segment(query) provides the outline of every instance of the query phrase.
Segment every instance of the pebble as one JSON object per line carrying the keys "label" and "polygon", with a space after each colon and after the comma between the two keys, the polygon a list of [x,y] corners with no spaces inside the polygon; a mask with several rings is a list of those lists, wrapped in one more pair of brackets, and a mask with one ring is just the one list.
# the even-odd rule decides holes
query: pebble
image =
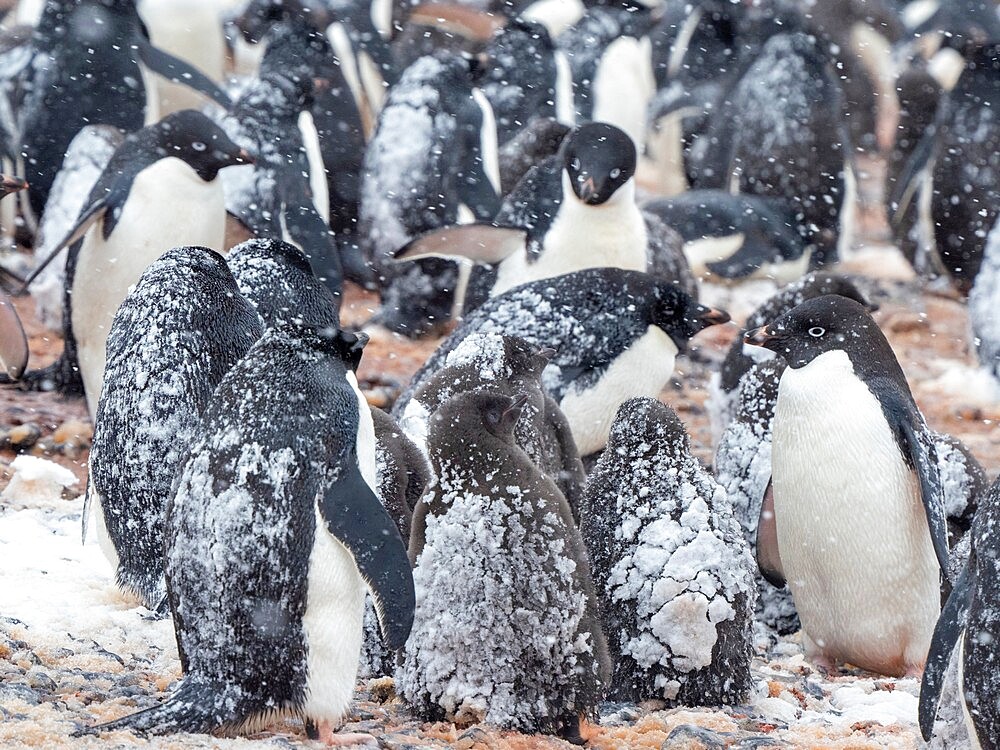
{"label": "pebble", "polygon": [[676,727],[671,731],[666,740],[661,746],[661,750],[670,750],[674,748],[683,747],[680,742],[687,742],[689,747],[701,750],[726,750],[729,744],[726,738],[732,738],[731,734],[718,733],[695,725],[684,724]]}
{"label": "pebble", "polygon": [[40,438],[42,434],[41,428],[36,423],[27,423],[11,428],[6,434],[6,439],[2,441],[15,450],[25,450],[31,448]]}
{"label": "pebble", "polygon": [[27,677],[28,685],[34,689],[50,695],[56,692],[57,686],[53,679],[43,672],[33,669],[28,672]]}

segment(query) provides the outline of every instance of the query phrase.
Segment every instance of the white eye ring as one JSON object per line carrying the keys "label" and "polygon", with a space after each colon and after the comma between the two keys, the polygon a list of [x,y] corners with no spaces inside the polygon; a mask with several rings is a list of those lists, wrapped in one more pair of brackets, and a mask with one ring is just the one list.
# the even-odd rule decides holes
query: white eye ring
{"label": "white eye ring", "polygon": [[616,179],[621,175],[621,171],[619,168],[615,168],[611,170],[610,175],[611,179]]}
{"label": "white eye ring", "polygon": [[823,328],[818,326],[814,326],[808,330],[809,335],[816,338],[822,337],[827,331]]}
{"label": "white eye ring", "polygon": [[578,158],[574,158],[571,163],[571,166],[574,171],[578,171],[580,168],[580,161]]}
{"label": "white eye ring", "polygon": [[198,152],[204,152],[207,148],[206,144],[197,141],[192,143],[192,149]]}

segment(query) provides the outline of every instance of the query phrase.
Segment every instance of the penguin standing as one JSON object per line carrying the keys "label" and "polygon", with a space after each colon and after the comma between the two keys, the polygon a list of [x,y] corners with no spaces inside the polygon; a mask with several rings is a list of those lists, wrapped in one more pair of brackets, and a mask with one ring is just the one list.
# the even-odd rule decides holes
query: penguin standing
{"label": "penguin standing", "polygon": [[448,227],[423,234],[396,253],[396,261],[434,256],[464,258],[489,266],[474,270],[465,307],[472,310],[488,296],[493,297],[522,284],[589,268],[608,267],[659,272],[674,278],[694,297],[698,288],[675,241],[676,234],[656,218],[643,213],[635,201],[636,147],[621,129],[605,123],[587,123],[574,130],[564,143],[560,154],[530,170],[506,199],[492,223]]}
{"label": "penguin standing", "polygon": [[499,208],[496,132],[491,109],[482,93],[474,89],[470,62],[456,55],[441,53],[421,58],[404,71],[398,83],[391,89],[366,155],[361,195],[361,236],[367,244],[369,258],[382,277],[382,302],[374,321],[393,331],[416,338],[446,323],[451,313],[458,284],[458,271],[448,260],[428,259],[403,267],[390,263],[391,256],[417,234],[461,220],[490,220]]}
{"label": "penguin standing", "polygon": [[312,117],[309,111],[314,102],[314,79],[332,53],[325,37],[306,23],[283,23],[273,26],[265,39],[267,46],[258,75],[245,89],[221,125],[232,140],[255,155],[255,163],[223,172],[227,209],[256,237],[280,238],[295,244],[304,251],[321,277],[339,294],[343,272],[337,241],[328,227],[327,181],[321,157],[307,148],[300,119]]}
{"label": "penguin standing", "polygon": [[743,701],[751,688],[752,627],[755,604],[754,563],[724,491],[690,453],[689,437],[674,411],[654,399],[630,399],[620,407],[605,450],[592,472],[581,512],[581,531],[588,553],[601,606],[601,614],[615,666],[610,695],[613,700],[637,702],[656,699],[674,705],[703,706]]}
{"label": "penguin standing", "polygon": [[549,363],[550,350],[539,350],[514,336],[487,333],[470,335],[450,352],[443,367],[426,380],[413,394],[400,418],[401,426],[415,443],[425,450],[429,418],[440,405],[458,393],[483,390],[508,395],[525,394],[527,398],[515,431],[517,443],[542,471],[554,481],[566,499],[576,519],[586,480],[586,475],[568,423],[554,399],[545,392],[541,380],[542,372]]}
{"label": "penguin standing", "polygon": [[945,683],[945,673],[951,661],[957,660],[957,679],[954,684],[972,747],[987,750],[997,750],[1000,733],[1000,684],[995,666],[997,659],[997,643],[1000,638],[1000,618],[996,609],[998,576],[1000,572],[996,539],[997,514],[1000,509],[1000,480],[988,490],[972,527],[969,559],[954,586],[935,627],[919,696],[919,723],[924,740],[930,741],[935,733],[935,719]]}
{"label": "penguin standing", "polygon": [[543,376],[543,385],[564,413],[581,456],[587,456],[603,448],[619,405],[630,397],[657,396],[671,376],[676,356],[701,329],[730,320],[726,312],[702,306],[673,283],[641,272],[599,267],[526,284],[489,300],[468,316],[418,371],[394,408],[395,415],[402,415],[414,393],[445,364],[448,355],[468,337],[477,333],[497,333],[520,337],[534,347],[554,349],[551,362]]}
{"label": "penguin standing", "polygon": [[486,393],[463,393],[444,403],[432,418],[427,442],[435,481],[415,512],[410,547],[418,604],[397,681],[406,700],[426,719],[487,723],[524,732],[553,733],[581,745],[580,719],[594,717],[611,671],[585,550],[564,496],[516,444],[513,432],[526,398]]}
{"label": "penguin standing", "polygon": [[222,168],[250,161],[249,157],[203,114],[188,110],[169,115],[160,122],[127,136],[99,178],[75,226],[61,242],[55,244],[49,261],[64,247],[70,247],[66,264],[66,294],[64,304],[64,353],[52,367],[30,373],[29,387],[53,388],[70,393],[84,391],[90,413],[95,414],[103,380],[106,338],[114,315],[132,285],[152,262],[172,247],[197,246],[222,249],[225,235],[225,212],[223,190],[217,175]]}
{"label": "penguin standing", "polygon": [[982,366],[1000,382],[1000,324],[997,319],[996,311],[1000,296],[1000,216],[994,226],[987,239],[982,262],[969,296],[969,315],[977,356]]}
{"label": "penguin standing", "polygon": [[30,61],[18,78],[25,97],[15,105],[25,169],[31,186],[29,193],[31,208],[36,217],[41,216],[51,184],[59,170],[70,142],[86,124],[109,124],[130,132],[142,128],[147,100],[142,71],[143,67],[172,80],[195,88],[226,108],[231,101],[210,79],[186,63],[151,45],[133,0],[48,0],[32,38]]}
{"label": "penguin standing", "polygon": [[198,436],[201,416],[223,376],[263,333],[256,312],[240,294],[223,258],[211,249],[195,247],[173,248],[148,267],[115,315],[107,339],[107,362],[102,392],[95,416],[93,445],[90,453],[85,526],[92,510],[101,546],[116,568],[116,582],[121,589],[137,596],[148,609],[157,609],[164,601],[163,519],[177,467]]}
{"label": "penguin standing", "polygon": [[344,332],[308,326],[282,325],[269,329],[221,382],[204,414],[200,435],[183,464],[165,519],[167,588],[184,674],[179,689],[163,704],[88,731],[100,732],[126,728],[142,733],[252,731],[281,716],[299,716],[306,721],[310,736],[323,735],[346,714],[352,700],[357,672],[366,585],[371,589],[389,648],[401,648],[411,628],[414,603],[412,577],[398,530],[375,494],[375,445],[371,416],[351,370],[359,360],[365,340]]}
{"label": "penguin standing", "polygon": [[[29,355],[27,339],[21,322],[12,301],[0,290],[0,371],[12,380],[17,380],[25,370]],[[27,183],[17,178],[0,174],[0,200],[10,194],[27,188]]]}
{"label": "penguin standing", "polygon": [[769,561],[764,572],[772,581],[787,580],[803,625],[806,657],[823,665],[842,660],[893,677],[922,671],[940,606],[941,581],[948,564],[947,528],[935,447],[900,367],[886,339],[862,304],[832,294],[806,301],[768,325],[747,333],[745,341],[778,352],[788,364],[781,377],[773,422],[772,447],[773,517],[758,525],[758,560]]}

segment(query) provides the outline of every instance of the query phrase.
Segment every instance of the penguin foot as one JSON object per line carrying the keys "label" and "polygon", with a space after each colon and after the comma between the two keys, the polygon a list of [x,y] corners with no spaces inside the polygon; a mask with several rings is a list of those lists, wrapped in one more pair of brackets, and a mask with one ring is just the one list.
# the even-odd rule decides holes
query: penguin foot
{"label": "penguin foot", "polygon": [[361,733],[338,733],[333,729],[333,725],[327,721],[321,721],[318,725],[318,739],[324,744],[329,747],[350,747],[350,746],[378,744],[376,738],[369,734]]}
{"label": "penguin foot", "polygon": [[575,714],[564,718],[559,729],[558,736],[562,739],[574,745],[582,746],[586,744],[586,740],[582,737],[580,728],[581,718]]}

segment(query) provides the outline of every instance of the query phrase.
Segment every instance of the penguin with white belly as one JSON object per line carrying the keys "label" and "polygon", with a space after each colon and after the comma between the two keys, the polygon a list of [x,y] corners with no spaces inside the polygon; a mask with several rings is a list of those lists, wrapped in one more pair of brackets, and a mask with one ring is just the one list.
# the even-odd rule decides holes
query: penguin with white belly
{"label": "penguin with white belly", "polygon": [[396,261],[435,257],[467,258],[481,265],[474,269],[465,303],[466,310],[521,284],[589,268],[610,267],[642,271],[649,269],[676,279],[692,297],[697,295],[697,285],[684,260],[675,233],[656,218],[642,212],[635,200],[636,145],[620,128],[606,123],[588,123],[577,128],[564,142],[560,153],[530,170],[505,200],[492,223],[450,226],[418,236],[395,254]]}
{"label": "penguin with white belly", "polygon": [[947,570],[949,549],[941,480],[933,438],[915,404],[904,375],[889,344],[864,306],[841,296],[824,296],[806,301],[768,325],[746,333],[745,342],[772,350],[788,362],[779,384],[772,433],[773,518],[763,513],[758,528],[757,557],[770,581],[788,583],[801,619],[807,658],[824,667],[840,661],[894,677],[921,673],[940,608],[942,573]]}
{"label": "penguin with white belly", "polygon": [[1000,508],[1000,481],[996,481],[986,495],[972,527],[969,558],[942,611],[934,633],[919,695],[919,723],[924,739],[929,742],[937,735],[935,720],[943,691],[948,689],[945,674],[950,662],[957,661],[957,681],[953,683],[972,747],[978,750],[997,750],[1000,746],[1000,673],[996,668],[1000,638],[1000,612],[998,608],[1000,569],[997,541],[998,512]]}
{"label": "penguin with white belly", "polygon": [[116,313],[107,339],[107,362],[104,383],[94,422],[94,437],[88,464],[87,508],[84,512],[84,533],[92,510],[100,544],[115,566],[118,587],[139,597],[149,610],[165,604],[163,519],[176,471],[199,434],[200,418],[221,378],[241,359],[263,331],[256,312],[241,295],[223,257],[209,248],[185,247],[171,249],[148,268]]}
{"label": "penguin with white belly", "polygon": [[128,136],[114,154],[94,188],[74,228],[53,248],[50,260],[64,247],[70,247],[66,263],[64,315],[64,352],[53,366],[26,375],[25,384],[27,388],[49,390],[55,387],[67,394],[85,392],[90,413],[95,414],[104,376],[105,344],[113,316],[129,290],[149,265],[172,247],[197,246],[222,249],[225,235],[225,211],[223,189],[217,173],[225,167],[252,161],[251,157],[228,138],[220,128],[199,112],[184,110]]}
{"label": "penguin with white belly", "polygon": [[402,415],[414,394],[445,365],[448,357],[468,337],[478,333],[495,333],[517,336],[535,347],[555,350],[542,379],[543,385],[565,415],[580,455],[585,457],[603,448],[619,405],[630,397],[656,397],[671,377],[676,356],[700,330],[730,320],[726,312],[700,305],[671,280],[636,271],[597,267],[523,285],[491,299],[468,315],[419,370],[394,407],[396,415]]}
{"label": "penguin with white belly", "polygon": [[184,676],[176,693],[161,705],[85,731],[93,733],[127,728],[144,735],[182,732],[253,731],[285,715],[304,718],[310,736],[325,735],[345,716],[353,697],[358,664],[366,588],[371,591],[387,645],[394,650],[405,643],[413,621],[414,599],[413,579],[400,533],[375,493],[375,441],[371,415],[353,373],[366,339],[344,332],[305,325],[282,325],[269,329],[220,383],[203,417],[201,434],[182,467],[165,517],[167,588]]}

